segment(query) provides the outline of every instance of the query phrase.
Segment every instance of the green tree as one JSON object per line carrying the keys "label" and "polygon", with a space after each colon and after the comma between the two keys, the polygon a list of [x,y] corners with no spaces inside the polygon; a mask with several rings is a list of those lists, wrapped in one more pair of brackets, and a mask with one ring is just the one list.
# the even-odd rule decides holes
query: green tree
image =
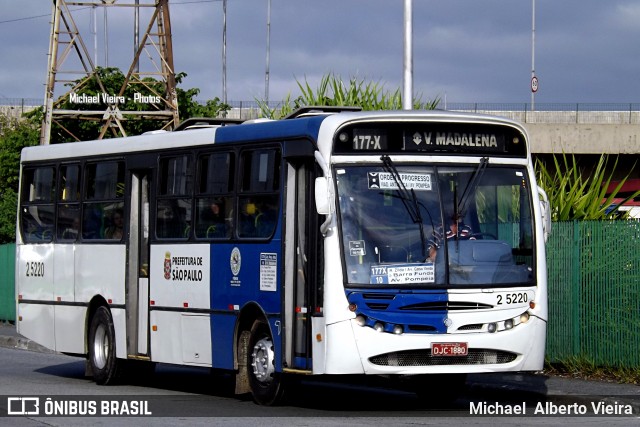
{"label": "green tree", "polygon": [[38,144],[39,138],[39,126],[32,120],[20,120],[6,116],[0,114],[0,243],[9,243],[15,241],[15,236],[17,205],[17,197],[19,181],[20,155],[22,148]]}
{"label": "green tree", "polygon": [[[385,89],[383,84],[366,80],[361,78],[351,77],[346,84],[341,77],[331,73],[323,76],[317,88],[313,89],[307,81],[303,83],[296,81],[299,89],[302,94],[292,101],[289,94],[278,108],[270,108],[263,100],[258,102],[263,117],[278,119],[287,115],[296,109],[305,106],[355,106],[360,107],[364,110],[397,110],[402,108],[402,98],[400,88],[392,92]],[[425,102],[419,97],[413,100],[413,108],[419,110],[428,110],[435,109],[439,103],[439,98]]]}
{"label": "green tree", "polygon": [[[617,157],[609,173],[607,167],[609,161],[608,155],[602,154],[595,168],[590,173],[581,169],[575,155],[567,156],[564,152],[561,156],[553,155],[553,165],[548,166],[538,158],[535,167],[538,184],[547,193],[551,207],[551,219],[555,221],[572,220],[590,220],[613,219],[619,218],[624,219],[628,217],[628,213],[614,209],[614,200],[629,176],[628,173],[609,194],[607,194],[617,165]],[[622,205],[636,197],[640,196],[640,190],[622,200]]]}

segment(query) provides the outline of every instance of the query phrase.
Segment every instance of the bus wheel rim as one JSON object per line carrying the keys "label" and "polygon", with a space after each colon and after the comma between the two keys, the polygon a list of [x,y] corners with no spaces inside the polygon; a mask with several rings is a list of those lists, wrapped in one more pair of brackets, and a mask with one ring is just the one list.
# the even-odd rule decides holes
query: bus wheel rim
{"label": "bus wheel rim", "polygon": [[275,370],[274,363],[274,357],[273,344],[270,339],[265,337],[259,340],[254,346],[252,352],[252,366],[254,375],[257,380],[262,383],[268,383],[272,381]]}
{"label": "bus wheel rim", "polygon": [[98,369],[102,369],[106,366],[109,352],[109,340],[107,336],[106,329],[103,325],[99,325],[97,328],[95,333],[93,347],[94,345],[94,361],[95,365]]}

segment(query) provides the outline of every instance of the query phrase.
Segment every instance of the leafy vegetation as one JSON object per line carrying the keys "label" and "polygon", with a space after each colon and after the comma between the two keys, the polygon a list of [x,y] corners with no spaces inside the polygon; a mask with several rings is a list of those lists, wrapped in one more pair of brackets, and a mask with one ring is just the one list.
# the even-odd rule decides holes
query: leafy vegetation
{"label": "leafy vegetation", "polygon": [[[301,94],[292,101],[290,93],[277,108],[271,108],[264,102],[258,101],[262,116],[267,118],[278,119],[286,116],[298,108],[305,106],[355,106],[360,107],[364,110],[396,110],[402,108],[402,98],[400,88],[393,92],[386,90],[383,85],[378,82],[367,81],[361,78],[351,77],[348,83],[344,82],[341,77],[331,74],[323,76],[317,88],[313,89],[306,79],[303,83],[296,81]],[[420,110],[429,110],[437,108],[440,98],[425,102],[418,98],[413,101],[413,108]]]}
{"label": "leafy vegetation", "polygon": [[37,145],[39,141],[39,124],[29,120],[20,120],[0,115],[0,243],[9,243],[15,241],[15,230],[17,207],[17,197],[19,181],[20,153],[22,149],[27,146]]}
{"label": "leafy vegetation", "polygon": [[[548,196],[551,207],[551,216],[553,221],[578,220],[627,219],[628,213],[615,210],[614,201],[629,176],[625,176],[609,194],[607,194],[618,162],[616,158],[612,168],[608,169],[608,155],[603,154],[590,174],[581,169],[575,155],[567,156],[564,152],[561,156],[553,155],[553,164],[550,168],[543,162],[538,159],[535,165],[538,184],[544,189]],[[624,199],[621,204],[626,203],[636,197],[640,196],[640,190]]]}

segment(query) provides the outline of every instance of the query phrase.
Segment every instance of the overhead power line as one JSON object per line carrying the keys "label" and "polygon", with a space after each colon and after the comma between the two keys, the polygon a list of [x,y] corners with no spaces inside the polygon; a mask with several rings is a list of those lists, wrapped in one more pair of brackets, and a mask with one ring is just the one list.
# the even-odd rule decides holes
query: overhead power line
{"label": "overhead power line", "polygon": [[[0,20],[0,24],[10,23],[23,21],[42,18],[50,18],[52,14],[48,14],[31,16],[28,17],[16,18],[5,20]],[[183,5],[201,3],[209,3],[222,2],[222,0],[186,0],[182,1],[171,1],[169,5]],[[82,7],[84,8],[72,9],[73,12],[84,9],[89,9],[92,7]]]}

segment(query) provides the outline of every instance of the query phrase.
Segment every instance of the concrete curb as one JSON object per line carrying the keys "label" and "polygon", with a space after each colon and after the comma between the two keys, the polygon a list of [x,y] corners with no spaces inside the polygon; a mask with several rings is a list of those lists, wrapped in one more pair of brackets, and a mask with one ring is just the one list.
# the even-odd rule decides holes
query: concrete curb
{"label": "concrete curb", "polygon": [[40,345],[30,340],[20,336],[4,336],[0,335],[0,347],[12,348],[31,351],[45,353],[56,353],[55,351],[51,350]]}

